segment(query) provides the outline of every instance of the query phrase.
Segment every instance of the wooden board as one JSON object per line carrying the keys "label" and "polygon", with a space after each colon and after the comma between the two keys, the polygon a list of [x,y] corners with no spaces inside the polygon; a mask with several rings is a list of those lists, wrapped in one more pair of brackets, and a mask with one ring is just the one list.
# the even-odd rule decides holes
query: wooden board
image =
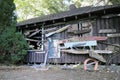
{"label": "wooden board", "polygon": [[73,30],[66,32],[69,34],[75,34],[75,35],[88,33],[92,30],[90,29],[85,29],[83,30]]}
{"label": "wooden board", "polygon": [[107,34],[107,37],[120,37],[120,33],[116,33],[114,34]]}
{"label": "wooden board", "polygon": [[115,33],[116,31],[116,29],[101,29],[100,28],[99,33]]}
{"label": "wooden board", "polygon": [[85,47],[86,46],[91,47],[89,46],[93,47],[91,46],[97,46],[97,41],[93,40],[95,41],[84,41],[72,42],[68,42],[64,43],[64,47],[68,48],[77,47]]}
{"label": "wooden board", "polygon": [[50,32],[58,30],[57,29],[57,27],[53,28],[51,28],[43,30],[43,31],[45,34]]}
{"label": "wooden board", "polygon": [[59,42],[60,44],[68,42],[72,42],[85,41],[93,41],[94,40],[99,41],[103,41],[107,39],[107,37],[101,36],[90,36],[86,37],[73,37],[68,39],[60,40]]}
{"label": "wooden board", "polygon": [[40,40],[36,40],[28,38],[26,38],[27,41],[38,42],[40,42]]}
{"label": "wooden board", "polygon": [[26,50],[29,52],[34,52],[40,54],[38,53],[42,54],[40,53],[45,53],[45,51],[39,50]]}
{"label": "wooden board", "polygon": [[66,50],[59,50],[62,52],[73,54],[88,54],[90,52],[87,50],[79,50],[70,49]]}
{"label": "wooden board", "polygon": [[47,37],[49,37],[57,33],[63,32],[64,31],[68,29],[71,25],[67,25],[67,26],[61,28],[52,32],[50,32],[44,35]]}
{"label": "wooden board", "polygon": [[[71,54],[89,54],[89,51],[91,50],[78,50],[72,49],[69,49],[65,50],[61,50],[59,51]],[[108,50],[95,50],[92,52],[96,53],[105,54],[112,54],[112,51]]]}

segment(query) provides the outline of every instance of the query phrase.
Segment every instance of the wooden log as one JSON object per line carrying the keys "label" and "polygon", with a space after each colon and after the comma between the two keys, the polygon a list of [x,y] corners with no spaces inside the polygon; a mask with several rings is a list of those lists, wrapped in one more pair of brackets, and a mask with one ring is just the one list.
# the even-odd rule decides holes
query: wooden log
{"label": "wooden log", "polygon": [[51,32],[45,35],[47,37],[52,36],[54,34],[62,32],[68,29],[68,27],[72,26],[70,25],[68,25],[64,27],[53,32]]}
{"label": "wooden log", "polygon": [[24,32],[25,36],[31,35],[29,34],[32,33],[36,32],[36,29],[32,30],[29,30]]}
{"label": "wooden log", "polygon": [[34,32],[30,35],[27,37],[31,37],[35,35],[41,31],[42,30],[38,30]]}
{"label": "wooden log", "polygon": [[54,32],[58,33],[62,32],[68,29],[71,25],[68,25],[64,27]]}

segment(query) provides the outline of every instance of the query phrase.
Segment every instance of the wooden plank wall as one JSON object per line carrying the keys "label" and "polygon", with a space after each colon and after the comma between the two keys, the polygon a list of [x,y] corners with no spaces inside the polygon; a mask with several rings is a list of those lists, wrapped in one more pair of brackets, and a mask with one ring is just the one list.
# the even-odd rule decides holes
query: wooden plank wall
{"label": "wooden plank wall", "polygon": [[[107,34],[105,33],[99,33],[99,30],[104,29],[116,29],[116,33],[120,33],[120,17],[115,17],[113,18],[100,18],[96,19],[96,22],[92,25],[94,26],[94,30],[93,35],[96,36],[107,36]],[[120,44],[120,37],[111,37],[107,39],[106,43],[116,44]],[[102,45],[104,44],[100,45],[99,45],[101,49],[104,49],[108,46],[106,45]]]}
{"label": "wooden plank wall", "polygon": [[[99,30],[104,29],[116,29],[116,33],[120,33],[120,17],[114,17],[110,18],[100,18],[96,19],[96,22],[92,25],[94,26],[94,30],[93,35],[96,36],[107,36],[107,33],[99,33]],[[104,42],[106,43],[115,44],[119,44],[120,46],[120,36],[118,37],[108,37],[107,41]],[[118,56],[114,59],[113,59],[111,63],[118,63],[119,65],[120,61],[120,56]],[[100,49],[103,49],[108,48],[106,47],[110,45],[99,44],[98,45]],[[105,57],[107,58],[106,55]]]}
{"label": "wooden plank wall", "polygon": [[[92,23],[93,27],[94,32],[93,30],[93,36],[107,36],[107,34],[105,33],[99,33],[99,30],[102,29],[107,29],[111,28],[112,29],[116,29],[116,32],[119,33],[120,33],[120,17],[116,17],[112,18],[97,18],[93,24]],[[78,55],[63,53],[61,53],[61,58],[57,59],[48,59],[47,62],[50,63],[77,63],[82,62],[87,58],[90,56],[86,55]],[[26,55],[26,59],[25,62],[30,63],[42,63],[44,60],[44,55],[46,54],[42,53],[39,54],[35,52],[29,52],[27,56]],[[120,37],[115,37],[113,38],[108,38],[106,42],[109,43],[116,44],[120,44]],[[63,39],[68,38],[67,33],[65,30],[64,32],[63,32],[60,34],[59,35],[57,38],[59,39]],[[112,63],[116,63],[119,64],[120,62],[120,57],[119,55],[116,59],[112,60]],[[109,45],[98,44],[100,45],[98,45],[100,49],[104,49]],[[60,28],[65,25],[60,25],[56,27]]]}
{"label": "wooden plank wall", "polygon": [[[61,53],[61,58],[55,58],[57,59],[49,58],[47,59],[47,63],[80,63],[84,61],[84,60],[90,56],[86,55],[83,55],[85,54],[81,55],[69,54],[65,53]],[[37,53],[34,51],[30,52],[27,53],[29,54],[27,54],[25,62],[28,63],[43,63],[44,61],[44,59],[45,53]]]}

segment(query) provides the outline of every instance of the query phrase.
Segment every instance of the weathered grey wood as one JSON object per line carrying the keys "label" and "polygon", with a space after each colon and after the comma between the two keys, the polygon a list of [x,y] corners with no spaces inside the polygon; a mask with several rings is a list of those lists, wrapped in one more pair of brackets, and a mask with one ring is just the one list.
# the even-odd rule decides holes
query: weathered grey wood
{"label": "weathered grey wood", "polygon": [[26,50],[29,51],[33,52],[34,51],[36,53],[45,53],[45,51],[39,50]]}
{"label": "weathered grey wood", "polygon": [[99,33],[115,33],[116,31],[116,29],[101,29],[100,28]]}
{"label": "weathered grey wood", "polygon": [[[72,49],[69,49],[65,50],[60,50],[61,52],[65,52],[71,54],[89,54],[89,51],[91,50],[76,50]],[[102,54],[112,54],[112,51],[108,50],[93,50],[93,53]]]}
{"label": "weathered grey wood", "polygon": [[27,41],[39,42],[41,41],[37,40],[26,38]]}
{"label": "weathered grey wood", "polygon": [[118,16],[120,16],[119,14],[110,14],[112,15],[107,15],[101,17],[103,18],[110,18]]}
{"label": "weathered grey wood", "polygon": [[[114,16],[114,18],[111,17],[111,18],[108,19],[107,18],[105,18],[104,19],[100,17],[100,15],[103,15],[101,13],[98,13],[99,14],[99,16],[97,16],[97,18],[94,18],[95,23],[94,24],[92,24],[93,32],[91,31],[93,34],[91,36],[88,34],[88,35],[85,34],[82,34],[82,35],[78,35],[82,37],[89,36],[91,37],[91,36],[106,36],[106,38],[108,33],[110,34],[110,33],[114,33],[113,31],[109,31],[109,29],[115,29],[116,31],[115,33],[120,33],[120,27],[119,26],[120,25],[120,17],[116,17]],[[87,52],[87,54],[80,54],[80,55],[76,55],[72,53],[68,53],[68,54],[66,54],[67,52],[63,52],[61,51],[62,54],[61,55],[62,55],[60,59],[60,62],[59,63],[76,63],[77,62],[77,63],[81,61],[82,62],[85,60],[86,57],[89,57]],[[71,21],[69,22],[69,18],[68,19],[66,18],[66,22],[60,23],[60,21],[56,19],[58,21],[58,23],[55,22],[55,23],[52,23],[52,21],[50,22],[48,21],[48,23],[51,23],[51,24],[48,25],[45,25],[45,26],[48,29],[49,28],[49,29],[53,27],[57,27],[57,28],[59,27],[59,28],[62,28],[64,24],[65,23],[65,26],[66,24],[73,24],[73,23],[78,23],[78,22],[81,22],[81,20],[83,20],[84,21],[84,19],[82,19],[82,16],[78,16],[78,19],[80,19],[80,20],[77,20],[75,21],[75,19],[72,19],[70,17]],[[36,59],[35,62],[39,62],[40,63],[40,62],[43,62],[44,59],[44,54],[41,53],[41,54],[37,54],[35,53],[35,55],[34,54],[29,54],[31,56],[28,58],[29,59],[28,62],[34,62],[34,60],[33,59]],[[106,42],[106,43],[111,43],[111,44],[120,44],[120,37],[107,38],[107,39],[104,39],[105,41],[101,41],[101,39],[99,37],[100,41],[98,40],[99,42]],[[70,38],[73,37],[73,36],[68,37],[68,35],[67,35],[67,30],[65,30],[63,32],[59,33],[61,35],[59,36],[60,38],[59,38],[61,41],[62,39],[67,39],[67,38]],[[98,46],[100,50],[102,50],[102,49],[104,50],[108,45],[107,44],[98,43]],[[91,40],[92,38],[90,39],[89,38],[83,38],[79,40],[79,38],[78,39],[74,38],[72,39],[73,41],[77,41],[78,40],[78,41],[82,41],[83,40],[84,41],[84,40]],[[120,63],[120,56],[118,57],[113,61],[113,63]],[[103,54],[103,56],[105,56],[108,57],[108,55],[104,55],[104,53],[102,51],[98,51],[96,50],[94,51],[95,53],[100,53]],[[102,34],[101,33],[99,33],[99,30],[104,30],[104,29],[106,30],[107,29],[108,31],[107,32],[106,31],[102,31]],[[52,62],[53,63],[53,59],[48,59],[48,63],[50,62],[50,63]],[[87,27],[85,26],[85,28],[84,28],[84,25],[82,26],[82,29],[85,29],[92,26],[89,26]],[[91,19],[91,17],[88,18],[86,18],[87,20],[93,20],[93,19]],[[39,35],[35,35],[34,37],[36,37],[39,36]],[[105,51],[106,54],[108,53],[108,51]],[[29,33],[33,33],[34,31]],[[51,37],[56,38],[54,36]],[[63,18],[61,19],[62,22],[62,19],[65,19]],[[33,59],[30,58],[34,57]],[[71,40],[71,39],[68,39],[68,40]],[[50,31],[51,33],[52,31]],[[61,26],[61,27],[58,26]],[[73,30],[73,29],[70,29]],[[113,12],[114,13],[114,11]],[[81,28],[80,29],[81,30]],[[29,34],[29,35],[31,35]],[[42,36],[40,35],[40,36]],[[97,38],[97,39],[99,39]],[[65,54],[63,55],[63,54]],[[39,55],[39,57],[38,56]],[[37,59],[37,58],[39,58]],[[100,11],[101,12],[101,11]],[[109,11],[108,12],[109,12]],[[105,14],[106,15],[106,14]],[[83,15],[84,16],[84,15]],[[86,20],[85,21],[86,21]],[[28,25],[29,26],[29,25]],[[31,26],[32,26],[32,25]],[[35,28],[35,27],[34,27]],[[69,28],[68,28],[69,29]],[[48,30],[49,31],[49,30]],[[27,35],[28,36],[28,35]],[[64,41],[64,40],[63,40]],[[66,40],[67,41],[67,40]],[[68,41],[69,42],[69,41]],[[38,60],[39,59],[39,60]]]}
{"label": "weathered grey wood", "polygon": [[60,50],[61,52],[65,52],[71,54],[88,54],[90,52],[87,50],[76,50],[70,49],[68,50]]}
{"label": "weathered grey wood", "polygon": [[112,54],[112,51],[108,50],[95,50],[92,52],[96,53],[105,54]]}
{"label": "weathered grey wood", "polygon": [[52,28],[46,29],[43,31],[45,34],[50,32],[58,30],[57,29],[57,27]]}
{"label": "weathered grey wood", "polygon": [[41,31],[42,30],[38,30],[34,32],[30,35],[27,37],[31,37],[35,35]]}
{"label": "weathered grey wood", "polygon": [[44,35],[47,37],[49,37],[54,34],[62,32],[68,29],[71,25],[67,25],[67,26],[61,28],[55,31],[51,32],[47,34]]}
{"label": "weathered grey wood", "polygon": [[92,30],[90,29],[85,29],[83,30],[76,30],[68,31],[68,34],[75,34],[75,35],[88,33]]}
{"label": "weathered grey wood", "polygon": [[71,42],[84,41],[93,41],[94,40],[99,41],[103,41],[107,39],[107,37],[101,36],[88,36],[86,37],[74,37],[67,39],[60,40],[59,44],[60,43]]}
{"label": "weathered grey wood", "polygon": [[107,37],[120,37],[120,33],[116,33],[114,34],[107,34]]}
{"label": "weathered grey wood", "polygon": [[95,62],[90,62],[92,63],[88,63],[87,66],[89,66],[93,64],[95,64]]}

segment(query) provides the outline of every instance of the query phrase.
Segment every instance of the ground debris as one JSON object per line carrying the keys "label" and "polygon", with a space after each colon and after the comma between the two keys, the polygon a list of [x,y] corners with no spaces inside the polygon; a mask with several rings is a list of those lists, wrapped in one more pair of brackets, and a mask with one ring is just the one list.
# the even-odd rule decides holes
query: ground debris
{"label": "ground debris", "polygon": [[[90,72],[88,71],[84,71],[83,68],[79,68],[80,65],[76,67],[78,67],[78,68],[74,67],[76,68],[71,67],[76,70],[67,69],[69,70],[63,70],[60,68],[64,65],[47,65],[52,67],[49,67],[51,68],[45,71],[37,70],[36,71],[33,67],[32,69],[31,66],[18,66],[10,67],[12,66],[8,67],[10,66],[0,66],[0,69],[3,69],[1,70],[0,71],[0,80],[35,80],[33,79],[38,80],[118,80],[120,79],[119,75],[120,77],[120,73],[118,72],[107,72],[103,70],[104,71],[98,72],[100,71],[95,72],[95,71]],[[70,66],[74,66],[76,65],[66,65],[69,66],[71,68]],[[9,71],[7,71],[5,70],[9,69]],[[4,69],[2,68],[4,67]],[[14,69],[15,68],[17,69]],[[15,70],[12,70],[13,69]]]}

